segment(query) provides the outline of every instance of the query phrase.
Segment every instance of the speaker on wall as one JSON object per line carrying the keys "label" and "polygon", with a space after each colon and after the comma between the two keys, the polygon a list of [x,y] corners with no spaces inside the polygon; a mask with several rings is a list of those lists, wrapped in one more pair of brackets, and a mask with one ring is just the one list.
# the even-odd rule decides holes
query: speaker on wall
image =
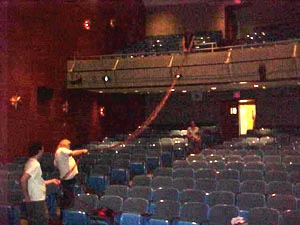
{"label": "speaker on wall", "polygon": [[38,104],[43,103],[49,100],[53,97],[53,90],[54,89],[43,86],[39,86],[37,90],[37,102],[40,103]]}

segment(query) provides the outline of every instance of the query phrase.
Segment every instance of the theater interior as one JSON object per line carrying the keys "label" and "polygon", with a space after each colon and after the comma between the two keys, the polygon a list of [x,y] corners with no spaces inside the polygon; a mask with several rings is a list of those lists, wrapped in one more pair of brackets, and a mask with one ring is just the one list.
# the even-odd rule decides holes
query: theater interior
{"label": "theater interior", "polygon": [[[81,224],[160,225],[180,225],[201,224],[220,225],[235,224],[232,218],[243,217],[249,225],[264,224],[281,225],[300,224],[300,74],[300,2],[296,0],[90,0],[83,1],[76,0],[0,0],[0,185],[0,219],[6,224],[28,224],[22,205],[23,197],[19,181],[27,158],[28,146],[37,140],[43,144],[45,153],[40,160],[44,179],[58,176],[53,160],[57,145],[64,138],[71,140],[73,149],[87,148],[90,153],[82,157],[76,157],[80,178],[76,184],[75,206],[63,213],[59,209],[61,189],[50,186],[47,190],[47,202],[51,224],[77,225]],[[201,130],[201,148],[195,152],[191,151],[186,131],[192,119]],[[182,41],[186,31],[192,32],[194,38],[190,52],[182,52]],[[112,220],[92,214],[102,206],[115,210],[115,216]],[[141,197],[143,192],[148,192],[148,196]],[[119,205],[111,202],[118,201]]]}

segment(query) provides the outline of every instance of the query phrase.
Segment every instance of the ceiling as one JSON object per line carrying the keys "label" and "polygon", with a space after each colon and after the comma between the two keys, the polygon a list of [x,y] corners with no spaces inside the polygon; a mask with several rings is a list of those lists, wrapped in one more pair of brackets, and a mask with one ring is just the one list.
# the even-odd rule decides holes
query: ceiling
{"label": "ceiling", "polygon": [[227,5],[230,5],[239,4],[245,1],[246,0],[143,0],[144,3],[146,7],[150,7],[167,5],[171,5],[186,4],[201,3],[210,4],[223,3]]}

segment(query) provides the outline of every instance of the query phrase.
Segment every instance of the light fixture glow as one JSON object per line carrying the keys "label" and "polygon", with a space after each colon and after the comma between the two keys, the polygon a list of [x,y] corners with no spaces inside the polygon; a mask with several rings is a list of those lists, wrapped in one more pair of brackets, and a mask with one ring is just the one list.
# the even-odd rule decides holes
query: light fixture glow
{"label": "light fixture glow", "polygon": [[21,96],[20,96],[17,94],[10,97],[12,98],[9,99],[11,106],[13,106],[16,110],[18,106],[18,105],[21,101]]}
{"label": "light fixture glow", "polygon": [[237,101],[240,103],[248,103],[252,102],[252,100],[244,99],[242,100]]}
{"label": "light fixture glow", "polygon": [[109,23],[111,28],[114,28],[116,25],[116,19],[112,19],[114,18],[110,19],[110,22]]}
{"label": "light fixture glow", "polygon": [[107,82],[111,81],[111,78],[107,75],[104,75],[102,78],[102,79],[105,83],[109,83]]}
{"label": "light fixture glow", "polygon": [[86,21],[85,19],[83,25],[84,29],[89,30],[91,29],[91,20],[90,19],[86,19]]}
{"label": "light fixture glow", "polygon": [[99,109],[99,116],[104,117],[105,115],[105,107],[104,106],[100,106]]}
{"label": "light fixture glow", "polygon": [[175,75],[176,80],[177,79],[181,79],[182,78],[182,74],[179,73]]}

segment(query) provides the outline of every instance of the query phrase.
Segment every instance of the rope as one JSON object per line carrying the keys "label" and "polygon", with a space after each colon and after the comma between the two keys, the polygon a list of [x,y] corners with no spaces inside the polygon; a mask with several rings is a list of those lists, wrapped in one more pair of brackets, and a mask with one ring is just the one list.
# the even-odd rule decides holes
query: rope
{"label": "rope", "polygon": [[[106,150],[110,150],[125,144],[134,139],[142,133],[152,122],[157,116],[163,107],[165,105],[171,94],[171,93],[175,86],[177,81],[179,78],[175,76],[172,81],[170,86],[167,90],[164,96],[159,103],[147,118],[132,134],[128,135],[126,139],[115,144],[111,146],[98,149],[96,150],[101,151]],[[177,74],[180,74],[183,66],[183,64],[187,59],[187,54],[185,54],[181,63],[179,67],[178,66]],[[76,160],[76,165],[78,165],[79,161],[83,158],[81,157]],[[67,194],[66,190],[63,190],[64,189],[61,184],[61,189]],[[73,167],[67,174],[73,170],[75,169]],[[77,199],[82,203],[86,203]]]}
{"label": "rope", "polygon": [[110,150],[125,144],[134,139],[142,133],[152,122],[157,116],[158,114],[166,103],[172,91],[175,86],[177,80],[178,80],[175,76],[175,79],[174,77],[170,86],[167,90],[166,93],[160,102],[148,117],[132,134],[128,135],[126,139],[123,141],[121,141],[111,146],[96,149],[101,151],[106,150]]}

